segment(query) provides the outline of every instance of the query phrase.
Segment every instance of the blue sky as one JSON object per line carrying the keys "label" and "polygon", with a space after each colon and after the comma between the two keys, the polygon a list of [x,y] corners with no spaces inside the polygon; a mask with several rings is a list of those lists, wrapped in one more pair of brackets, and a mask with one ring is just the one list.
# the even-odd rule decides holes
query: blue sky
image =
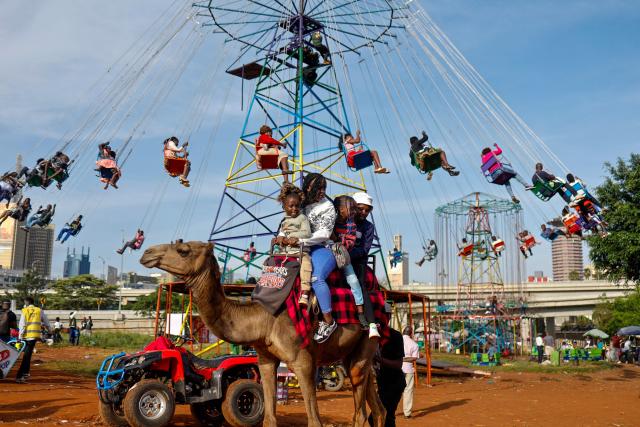
{"label": "blue sky", "polygon": [[[640,45],[640,7],[634,1],[467,1],[433,0],[420,2],[434,20],[490,84],[568,166],[594,187],[603,179],[602,163],[638,150],[640,98]],[[93,2],[62,0],[55,2],[0,2],[0,42],[4,60],[0,72],[0,123],[4,152],[0,167],[9,170],[17,152],[23,153],[28,164],[53,149],[68,131],[76,128],[84,112],[97,101],[86,98],[97,80],[143,33],[171,2],[165,0]],[[233,58],[221,47],[219,36],[209,35],[181,81],[145,125],[144,134],[136,138],[133,154],[127,164],[120,191],[104,192],[93,178],[86,163],[80,179],[63,192],[34,190],[31,194],[36,204],[59,202],[57,225],[80,211],[88,213],[86,230],[70,245],[77,247],[91,245],[93,273],[100,274],[102,266],[97,257],[102,256],[108,264],[119,266],[120,260],[113,252],[124,235],[131,236],[140,223],[153,223],[147,231],[148,244],[165,242],[177,236],[204,240],[208,236],[241,119],[238,81],[222,75],[215,83],[199,140],[192,140],[192,159],[196,167],[211,148],[201,169],[200,186],[186,191],[164,176],[159,151],[163,138],[189,126],[184,113],[196,108],[193,98],[202,75],[221,63],[225,68]],[[414,254],[420,250],[414,229],[404,220],[393,178],[379,178],[386,203],[395,207],[389,214],[392,231],[405,234],[407,249]],[[527,264],[528,271],[541,269],[550,274],[549,246],[544,244]],[[549,208],[530,198],[524,204],[526,215],[536,222],[540,211]],[[60,274],[67,247],[56,246],[53,274]],[[145,271],[137,263],[137,254],[125,258],[125,270]],[[412,279],[430,280],[431,271],[412,269]],[[436,206],[445,202],[450,194],[438,194],[429,205],[429,215]],[[433,197],[423,178],[416,176],[414,183]],[[132,121],[116,134],[115,141],[126,138]],[[217,134],[209,140],[211,128],[218,124]],[[167,59],[167,68],[179,66]],[[84,158],[92,160],[94,147]],[[381,156],[391,156],[380,146]],[[475,190],[462,184],[465,193]],[[452,192],[451,199],[465,194]],[[425,220],[433,227],[431,216]],[[502,195],[502,188],[492,192]]]}

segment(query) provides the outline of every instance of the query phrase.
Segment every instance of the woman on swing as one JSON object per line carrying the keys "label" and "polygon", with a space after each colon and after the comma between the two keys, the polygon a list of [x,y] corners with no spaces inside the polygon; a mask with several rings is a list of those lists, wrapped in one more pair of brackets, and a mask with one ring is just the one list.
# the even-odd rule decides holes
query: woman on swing
{"label": "woman on swing", "polygon": [[272,128],[267,125],[261,126],[259,131],[260,135],[256,140],[256,163],[258,168],[262,169],[261,159],[263,155],[272,155],[277,154],[279,167],[282,171],[285,184],[288,182],[288,175],[294,173],[288,169],[288,155],[277,147],[285,147],[287,143],[278,141],[272,137]]}
{"label": "woman on swing", "polygon": [[[341,140],[339,146],[342,151],[343,148],[346,152],[347,163],[350,167],[354,167],[354,156],[364,151],[361,145],[361,134],[360,130],[357,130],[355,139],[350,133],[346,133]],[[378,152],[375,150],[370,150],[371,158],[374,164],[374,173],[379,174],[387,174],[391,172],[386,168],[382,167]]]}
{"label": "woman on swing", "polygon": [[[494,180],[502,173],[509,173],[513,175],[512,177],[503,184],[506,188],[511,197],[512,201],[515,203],[521,203],[514,194],[510,183],[510,179],[514,178],[523,185],[526,190],[530,190],[534,186],[529,185],[524,178],[523,178],[514,170],[501,162],[496,162],[490,167],[488,171],[491,175],[491,179]],[[481,157],[483,166],[495,156],[501,155],[503,151],[497,144],[494,144],[495,150],[491,150],[489,147],[485,147],[482,151]]]}
{"label": "woman on swing", "polygon": [[[121,176],[120,168],[117,166],[116,157],[116,152],[112,150],[108,142],[99,144],[99,151],[96,163],[98,168],[101,173],[101,182],[105,183],[104,189],[107,190],[110,185],[117,189],[117,183]],[[111,173],[111,177],[109,178],[102,173],[108,169]]]}

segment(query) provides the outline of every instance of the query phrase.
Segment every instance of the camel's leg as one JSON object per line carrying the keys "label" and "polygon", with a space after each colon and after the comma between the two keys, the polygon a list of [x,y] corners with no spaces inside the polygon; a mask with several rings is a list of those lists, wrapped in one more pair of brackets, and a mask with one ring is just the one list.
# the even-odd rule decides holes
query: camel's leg
{"label": "camel's leg", "polygon": [[276,413],[276,405],[277,401],[276,396],[276,373],[279,361],[272,356],[263,352],[258,352],[258,362],[264,396],[265,406],[265,412],[263,426],[277,426]]}
{"label": "camel's leg", "polygon": [[315,362],[309,353],[305,352],[299,352],[298,356],[292,365],[293,368],[298,380],[304,400],[308,421],[308,427],[321,427],[322,425],[317,404],[316,394],[315,373],[316,371]]}
{"label": "camel's leg", "polygon": [[370,377],[371,363],[374,354],[377,349],[378,342],[369,339],[365,336],[361,341],[354,353],[346,360],[348,372],[350,377],[352,387],[354,402],[354,410],[353,425],[359,427],[364,426],[367,422],[367,416],[366,403],[368,383],[372,381]]}
{"label": "camel's leg", "polygon": [[367,380],[366,399],[368,404],[371,409],[373,421],[373,427],[383,427],[385,423],[386,415],[386,410],[383,405],[378,394],[376,385],[374,381],[374,376],[372,371],[370,371],[368,381]]}

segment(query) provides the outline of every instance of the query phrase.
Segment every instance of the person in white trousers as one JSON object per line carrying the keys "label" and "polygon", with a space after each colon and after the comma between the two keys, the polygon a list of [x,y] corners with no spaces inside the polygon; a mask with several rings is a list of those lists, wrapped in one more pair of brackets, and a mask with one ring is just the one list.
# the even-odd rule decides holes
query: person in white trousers
{"label": "person in white trousers", "polygon": [[414,378],[415,374],[414,367],[414,362],[419,358],[419,348],[416,342],[412,339],[413,329],[411,326],[406,326],[403,331],[404,353],[403,364],[402,369],[405,376],[406,386],[403,393],[403,412],[405,418],[411,418],[413,402],[413,396],[415,385]]}

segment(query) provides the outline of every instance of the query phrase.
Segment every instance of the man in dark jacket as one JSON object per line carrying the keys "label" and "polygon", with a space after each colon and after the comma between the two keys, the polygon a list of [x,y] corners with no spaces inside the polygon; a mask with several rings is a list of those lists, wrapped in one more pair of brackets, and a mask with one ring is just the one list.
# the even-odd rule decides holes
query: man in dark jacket
{"label": "man in dark jacket", "polygon": [[10,301],[3,301],[0,311],[0,340],[7,342],[11,339],[11,329],[17,329],[17,318],[15,314],[11,310],[11,305]]}

